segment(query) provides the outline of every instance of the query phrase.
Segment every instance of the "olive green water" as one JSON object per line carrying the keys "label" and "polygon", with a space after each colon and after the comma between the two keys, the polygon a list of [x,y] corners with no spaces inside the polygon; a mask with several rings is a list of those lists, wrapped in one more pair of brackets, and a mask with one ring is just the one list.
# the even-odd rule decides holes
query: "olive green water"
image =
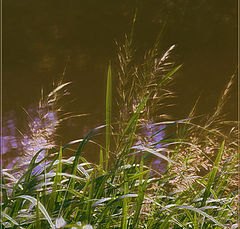
{"label": "olive green water", "polygon": [[[58,132],[62,143],[81,137],[89,130],[104,123],[106,78],[108,62],[116,60],[115,40],[120,41],[124,39],[124,33],[128,33],[135,10],[138,9],[134,38],[136,47],[140,52],[151,46],[164,23],[168,22],[161,42],[163,53],[173,44],[177,44],[173,56],[176,63],[183,63],[183,67],[177,75],[173,88],[177,96],[172,102],[176,105],[169,110],[174,119],[185,118],[201,92],[197,114],[204,114],[212,110],[216,104],[221,91],[237,67],[237,1],[178,0],[174,1],[168,0],[110,1],[82,0],[58,1],[3,0],[3,117],[6,121],[10,111],[20,124],[24,118],[22,107],[28,107],[39,101],[41,86],[47,91],[51,89],[52,82],[58,80],[68,62],[64,80],[73,82],[69,88],[71,95],[66,97],[65,110],[77,113],[89,113],[90,115],[86,117],[71,119],[65,122]],[[229,103],[224,107],[228,119],[237,120],[237,84],[235,83]],[[117,87],[115,83],[113,90]]]}

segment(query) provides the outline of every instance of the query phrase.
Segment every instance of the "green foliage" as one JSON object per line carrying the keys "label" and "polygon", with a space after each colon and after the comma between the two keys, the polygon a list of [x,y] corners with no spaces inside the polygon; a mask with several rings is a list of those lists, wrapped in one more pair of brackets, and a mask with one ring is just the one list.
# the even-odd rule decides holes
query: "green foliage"
{"label": "green foliage", "polygon": [[[222,145],[212,170],[204,177],[197,178],[193,184],[188,188],[184,190],[169,191],[169,187],[174,178],[168,172],[164,173],[159,177],[153,177],[149,176],[149,168],[143,164],[142,158],[139,164],[125,164],[126,157],[123,157],[123,161],[121,166],[112,168],[107,170],[103,173],[99,165],[91,165],[91,171],[86,168],[86,172],[90,174],[89,178],[81,171],[80,167],[86,167],[85,163],[80,161],[75,172],[71,169],[74,164],[74,160],[62,160],[60,155],[64,152],[61,147],[58,153],[58,158],[54,158],[54,163],[47,165],[43,163],[46,167],[47,175],[42,172],[30,179],[37,179],[37,182],[30,182],[31,186],[22,181],[20,186],[15,187],[15,193],[12,188],[8,193],[9,202],[3,204],[2,223],[6,228],[13,228],[17,226],[20,228],[29,228],[31,224],[33,228],[54,228],[56,220],[62,216],[64,220],[68,224],[75,225],[80,222],[84,225],[88,224],[98,228],[188,228],[191,226],[197,228],[223,228],[235,223],[232,207],[233,201],[237,194],[232,191],[226,195],[218,192],[218,184],[224,189],[221,183],[221,178],[230,173],[226,170],[220,172],[222,173],[217,175],[216,170],[219,166],[220,156],[224,150]],[[67,184],[74,180],[74,182],[71,187]],[[17,202],[21,199],[26,201]],[[26,185],[29,189],[25,189]],[[68,193],[72,195],[66,195]]]}

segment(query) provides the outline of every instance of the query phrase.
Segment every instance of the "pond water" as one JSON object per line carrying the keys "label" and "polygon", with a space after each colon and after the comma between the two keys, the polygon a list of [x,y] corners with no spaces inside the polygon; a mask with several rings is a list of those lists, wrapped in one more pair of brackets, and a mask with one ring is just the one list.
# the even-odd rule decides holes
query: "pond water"
{"label": "pond water", "polygon": [[[185,118],[201,93],[197,114],[204,114],[209,112],[216,106],[218,97],[231,76],[236,69],[237,63],[237,1],[209,1],[203,0],[197,1],[185,0],[171,1],[173,0],[105,1],[90,0],[86,1],[48,1],[44,0],[38,1],[23,0],[21,1],[3,1],[3,98],[2,102],[3,110],[3,117],[2,150],[4,154],[5,165],[13,161],[19,151],[23,151],[32,144],[29,139],[32,134],[29,130],[38,130],[45,126],[49,128],[49,136],[38,140],[42,145],[51,140],[53,135],[57,137],[58,144],[65,144],[72,140],[81,138],[90,130],[104,123],[105,109],[106,74],[109,60],[113,61],[113,69],[116,58],[116,52],[115,41],[123,41],[124,33],[129,33],[133,16],[136,8],[138,11],[134,34],[135,46],[140,53],[151,46],[166,21],[167,25],[161,41],[161,48],[164,53],[171,45],[176,44],[176,48],[173,55],[175,62],[183,65],[177,76],[172,87],[177,97],[172,100],[175,105],[167,110],[174,119]],[[73,82],[67,87],[70,94],[65,96],[61,102],[66,112],[72,112],[76,114],[90,114],[87,116],[77,117],[66,120],[59,126],[49,126],[49,121],[57,120],[56,113],[42,110],[46,117],[44,122],[39,122],[37,113],[39,112],[37,104],[41,96],[41,89],[43,87],[46,95],[53,89],[52,82],[57,82],[61,77],[64,71],[64,82]],[[235,82],[228,104],[224,107],[229,120],[237,120],[237,87]],[[90,152],[88,156],[90,160],[96,160],[96,155]],[[29,122],[31,125],[38,124],[29,128]],[[115,83],[113,90],[118,86]],[[113,72],[113,78],[117,75]]]}

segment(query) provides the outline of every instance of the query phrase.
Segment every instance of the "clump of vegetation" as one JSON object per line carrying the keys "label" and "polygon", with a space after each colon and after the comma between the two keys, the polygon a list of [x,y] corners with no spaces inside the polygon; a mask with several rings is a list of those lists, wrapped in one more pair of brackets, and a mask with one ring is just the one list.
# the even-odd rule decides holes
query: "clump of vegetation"
{"label": "clump of vegetation", "polygon": [[[112,79],[111,66],[108,67],[106,101],[106,124],[91,131],[85,138],[73,141],[62,147],[44,148],[35,153],[25,172],[20,178],[16,178],[9,172],[3,170],[2,183],[2,224],[4,228],[129,228],[232,228],[237,228],[237,189],[236,185],[237,167],[237,132],[236,123],[225,122],[219,119],[221,110],[233,81],[233,76],[220,99],[216,110],[203,124],[194,122],[194,107],[187,119],[175,121],[161,121],[154,109],[158,109],[164,100],[172,96],[167,87],[180,66],[174,67],[172,63],[166,62],[173,46],[160,57],[158,48],[159,38],[151,51],[147,51],[143,59],[143,63],[137,66],[133,64],[132,35],[123,44],[119,45],[120,79],[119,95],[120,118],[118,123],[112,122],[111,112],[112,94],[111,83]],[[82,155],[85,145],[94,140],[94,136],[105,129],[106,135],[106,141],[105,146],[99,146],[99,164],[89,163]],[[153,173],[151,167],[146,161],[149,155],[153,155],[167,166],[159,172]],[[175,128],[175,134],[153,138],[170,126]],[[78,147],[74,156],[69,158],[64,158],[64,154],[71,149],[77,143]],[[233,126],[229,132],[223,134],[220,127],[225,124]],[[151,128],[154,132],[144,136],[143,131],[143,125],[145,129]],[[45,150],[44,156],[38,160],[38,156]],[[37,172],[32,172],[39,168]]]}

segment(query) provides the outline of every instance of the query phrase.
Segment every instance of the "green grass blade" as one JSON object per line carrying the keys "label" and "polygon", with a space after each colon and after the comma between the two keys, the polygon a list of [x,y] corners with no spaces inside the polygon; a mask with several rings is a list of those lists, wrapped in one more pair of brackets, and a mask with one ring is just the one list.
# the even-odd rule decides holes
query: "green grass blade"
{"label": "green grass blade", "polygon": [[41,229],[40,217],[39,206],[39,192],[37,192],[37,199],[36,214],[36,227],[37,229]]}
{"label": "green grass blade", "polygon": [[104,164],[103,151],[101,147],[100,149],[100,157],[99,155],[100,159],[99,157],[99,163],[100,171],[103,172],[104,168]]}
{"label": "green grass blade", "polygon": [[[73,163],[71,173],[72,175],[76,175],[77,170],[78,166],[78,163],[81,156],[82,151],[84,147],[88,142],[89,141],[95,136],[92,134],[105,126],[99,126],[88,133],[86,137],[82,140],[77,150]],[[67,197],[71,198],[71,196],[67,191],[63,199],[63,200],[59,213],[59,217],[60,217],[65,200],[69,198]],[[68,189],[75,189],[73,188],[74,184],[74,178],[70,178],[68,184]]]}
{"label": "green grass blade", "polygon": [[224,147],[225,140],[224,142],[223,140],[223,142],[216,158],[212,169],[209,176],[208,182],[206,186],[205,190],[203,194],[203,199],[201,205],[202,208],[206,203],[206,201],[210,194],[210,190],[212,185],[213,185],[214,181],[214,179],[216,175],[218,168],[222,155]]}
{"label": "green grass blade", "polygon": [[35,162],[40,153],[44,150],[42,149],[38,151],[34,156],[31,161],[25,174],[23,174],[21,178],[17,181],[13,188],[13,194],[16,191],[21,181],[24,179],[25,182],[28,183],[30,178],[31,178],[31,174],[33,170],[36,165]]}
{"label": "green grass blade", "polygon": [[132,116],[125,129],[124,130],[119,142],[118,145],[117,149],[119,149],[122,142],[126,135],[130,129],[135,129],[131,127],[136,126],[136,123],[138,119],[139,115],[141,111],[145,105],[150,95],[148,95],[139,105],[136,111]]}
{"label": "green grass blade", "polygon": [[[33,188],[28,186],[32,185],[31,184],[32,175],[31,177],[31,175],[33,170],[36,166],[42,162],[42,159],[40,162],[36,163],[35,162],[40,153],[44,150],[44,148],[40,150],[34,155],[34,156],[31,161],[26,172],[20,177],[13,187],[12,196],[13,199],[15,195],[18,191],[18,194],[23,194],[28,191],[29,188]],[[20,208],[23,200],[16,200],[11,208],[11,212],[10,214],[11,216],[15,216],[17,215]],[[20,193],[19,190],[20,189],[18,189],[20,185],[23,180],[24,180],[23,190],[20,190]]]}
{"label": "green grass blade", "polygon": [[193,225],[194,229],[198,229],[198,222],[197,218],[197,214],[195,211],[193,219]]}
{"label": "green grass blade", "polygon": [[152,170],[148,169],[150,170],[146,170],[133,175],[134,176],[130,176],[129,179],[130,180],[136,180],[138,177],[141,181],[142,178],[141,177],[146,174],[150,172]]}
{"label": "green grass blade", "polygon": [[103,196],[104,190],[107,180],[110,176],[110,174],[108,173],[104,175],[97,178],[96,181],[96,192],[95,197],[96,199],[100,199]]}
{"label": "green grass blade", "polygon": [[18,226],[20,225],[11,217],[7,214],[3,212],[1,212],[1,214],[2,218],[1,216],[2,219],[5,218],[15,225]]}
{"label": "green grass blade", "polygon": [[58,175],[62,173],[62,146],[59,151],[58,160],[57,168],[56,170],[56,174],[54,178],[53,186],[49,202],[48,209],[50,213],[50,214],[54,211],[55,207],[57,191],[57,188],[61,181],[61,175]]}
{"label": "green grass blade", "polygon": [[162,84],[170,77],[179,70],[182,66],[183,65],[180,65],[176,67],[164,76],[157,84],[158,86]]}
{"label": "green grass blade", "polygon": [[224,227],[222,228],[227,228],[226,226],[220,223],[211,216],[203,211],[197,208],[190,206],[178,206],[174,208],[177,209],[181,209],[188,210],[196,212],[209,219],[219,226]]}
{"label": "green grass blade", "polygon": [[87,221],[90,225],[91,223],[91,217],[92,207],[92,203],[91,201],[93,197],[94,189],[95,176],[93,175],[91,178],[90,188],[88,197],[87,210],[86,209]]}
{"label": "green grass blade", "polygon": [[92,207],[94,207],[98,206],[98,205],[110,200],[112,200],[112,198],[110,197],[106,198],[104,198],[97,201],[93,204],[92,203]]}
{"label": "green grass blade", "polygon": [[[75,157],[73,161],[73,163],[71,171],[71,175],[75,176],[77,172],[78,165],[81,154],[84,147],[87,143],[93,136],[92,135],[95,131],[103,127],[104,126],[99,126],[101,127],[98,127],[89,132],[85,138],[81,142],[77,150]],[[63,198],[61,206],[59,211],[58,216],[59,218],[62,215],[63,207],[66,200],[71,199],[72,195],[70,192],[66,192],[64,197]],[[74,189],[75,179],[76,178],[70,178],[68,182],[67,189]]]}
{"label": "green grass blade", "polygon": [[[124,229],[127,229],[128,211],[128,198],[123,198],[123,206],[122,211],[123,215],[122,222],[122,227],[120,228]],[[127,175],[124,170],[124,196],[126,196],[129,190],[128,191],[128,186]]]}
{"label": "green grass blade", "polygon": [[[162,159],[168,161],[170,163],[176,164],[176,163],[167,157],[160,153],[158,152],[162,150],[161,149],[155,150],[145,147],[141,146],[135,146],[131,148],[133,149],[137,149],[143,151],[145,151],[154,155],[161,158]],[[164,149],[163,151],[165,151]]]}
{"label": "green grass blade", "polygon": [[111,65],[109,64],[107,76],[107,84],[106,101],[106,149],[105,166],[105,170],[107,171],[109,160],[110,143],[111,127],[111,115],[112,91],[112,80],[111,69]]}
{"label": "green grass blade", "polygon": [[[54,224],[53,224],[51,219],[47,211],[44,206],[43,206],[41,202],[39,202],[39,209],[40,209],[42,213],[45,217],[49,224],[50,224],[51,228],[55,228]],[[38,203],[36,202],[38,202],[34,197],[27,195],[22,195],[15,198],[21,198],[27,200],[28,200],[34,204],[36,207]]]}
{"label": "green grass blade", "polygon": [[84,146],[94,137],[93,133],[104,127],[104,125],[102,126],[98,126],[100,127],[95,128],[88,133],[86,137],[82,140],[78,148],[74,159],[71,173],[72,175],[76,175],[77,167],[79,160],[80,157],[83,149],[84,149]]}
{"label": "green grass blade", "polygon": [[143,159],[141,160],[140,173],[139,182],[138,193],[138,197],[136,202],[135,213],[133,219],[132,228],[137,228],[139,220],[139,217],[143,202],[145,193],[146,191],[147,184],[148,182],[149,172],[148,170],[148,174],[143,184]]}
{"label": "green grass blade", "polygon": [[57,192],[69,192],[79,198],[82,198],[84,196],[82,194],[75,190],[67,189],[58,189]]}
{"label": "green grass blade", "polygon": [[7,191],[4,187],[5,183],[4,177],[2,172],[1,174],[1,178],[0,176],[2,188],[1,189],[3,201],[3,204],[7,204],[9,200],[8,199]]}
{"label": "green grass blade", "polygon": [[221,191],[225,189],[223,188],[227,186],[228,179],[231,177],[231,170],[232,172],[234,168],[237,163],[238,157],[238,155],[236,155],[236,158],[234,162],[230,164],[230,165],[228,169],[224,171],[221,171],[221,173],[222,173],[226,172],[225,173],[223,177],[219,183],[218,186],[216,193],[217,197],[220,193],[221,192],[223,192]]}

